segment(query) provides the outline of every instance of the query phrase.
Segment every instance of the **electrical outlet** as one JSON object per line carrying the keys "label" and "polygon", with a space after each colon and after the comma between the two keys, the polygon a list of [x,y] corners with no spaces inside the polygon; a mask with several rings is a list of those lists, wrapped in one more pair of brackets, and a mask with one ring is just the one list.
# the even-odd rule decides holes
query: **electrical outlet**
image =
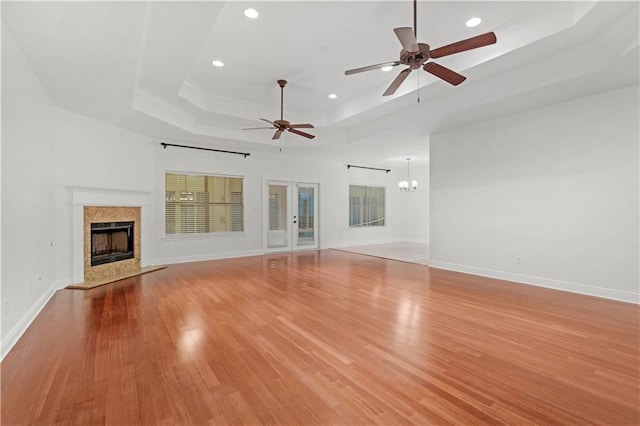
{"label": "electrical outlet", "polygon": [[519,256],[515,258],[515,264],[519,266],[522,266],[522,258]]}

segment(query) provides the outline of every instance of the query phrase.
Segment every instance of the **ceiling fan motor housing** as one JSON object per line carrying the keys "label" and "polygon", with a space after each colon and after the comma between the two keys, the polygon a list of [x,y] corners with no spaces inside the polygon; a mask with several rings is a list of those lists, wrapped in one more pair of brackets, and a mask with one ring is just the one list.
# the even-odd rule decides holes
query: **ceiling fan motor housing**
{"label": "ceiling fan motor housing", "polygon": [[429,44],[423,43],[418,43],[419,51],[417,52],[408,52],[403,49],[400,53],[400,62],[405,65],[407,65],[414,69],[422,66],[422,64],[430,58],[430,48]]}

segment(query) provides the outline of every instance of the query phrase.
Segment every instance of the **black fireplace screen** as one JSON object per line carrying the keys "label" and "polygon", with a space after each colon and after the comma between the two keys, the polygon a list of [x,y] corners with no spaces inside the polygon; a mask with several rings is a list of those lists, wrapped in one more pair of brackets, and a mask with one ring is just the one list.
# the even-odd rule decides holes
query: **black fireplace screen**
{"label": "black fireplace screen", "polygon": [[91,223],[91,266],[99,265],[129,259],[134,258],[134,222],[107,222],[103,223]]}

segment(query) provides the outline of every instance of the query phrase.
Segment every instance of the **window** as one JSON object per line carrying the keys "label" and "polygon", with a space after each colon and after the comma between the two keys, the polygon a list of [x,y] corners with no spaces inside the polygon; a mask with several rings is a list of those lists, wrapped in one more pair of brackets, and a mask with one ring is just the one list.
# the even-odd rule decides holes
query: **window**
{"label": "window", "polygon": [[165,177],[165,231],[166,235],[179,234],[192,234],[238,232],[244,232],[243,177],[237,177],[176,173],[166,172]]}
{"label": "window", "polygon": [[349,185],[349,227],[375,226],[385,226],[385,188],[381,187]]}

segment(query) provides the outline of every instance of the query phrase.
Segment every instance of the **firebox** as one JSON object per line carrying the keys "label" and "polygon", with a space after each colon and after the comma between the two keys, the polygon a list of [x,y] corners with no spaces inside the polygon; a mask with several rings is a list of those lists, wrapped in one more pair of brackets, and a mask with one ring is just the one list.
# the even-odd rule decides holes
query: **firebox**
{"label": "firebox", "polygon": [[91,266],[95,266],[118,261],[134,258],[134,221],[129,222],[115,222],[91,223]]}

